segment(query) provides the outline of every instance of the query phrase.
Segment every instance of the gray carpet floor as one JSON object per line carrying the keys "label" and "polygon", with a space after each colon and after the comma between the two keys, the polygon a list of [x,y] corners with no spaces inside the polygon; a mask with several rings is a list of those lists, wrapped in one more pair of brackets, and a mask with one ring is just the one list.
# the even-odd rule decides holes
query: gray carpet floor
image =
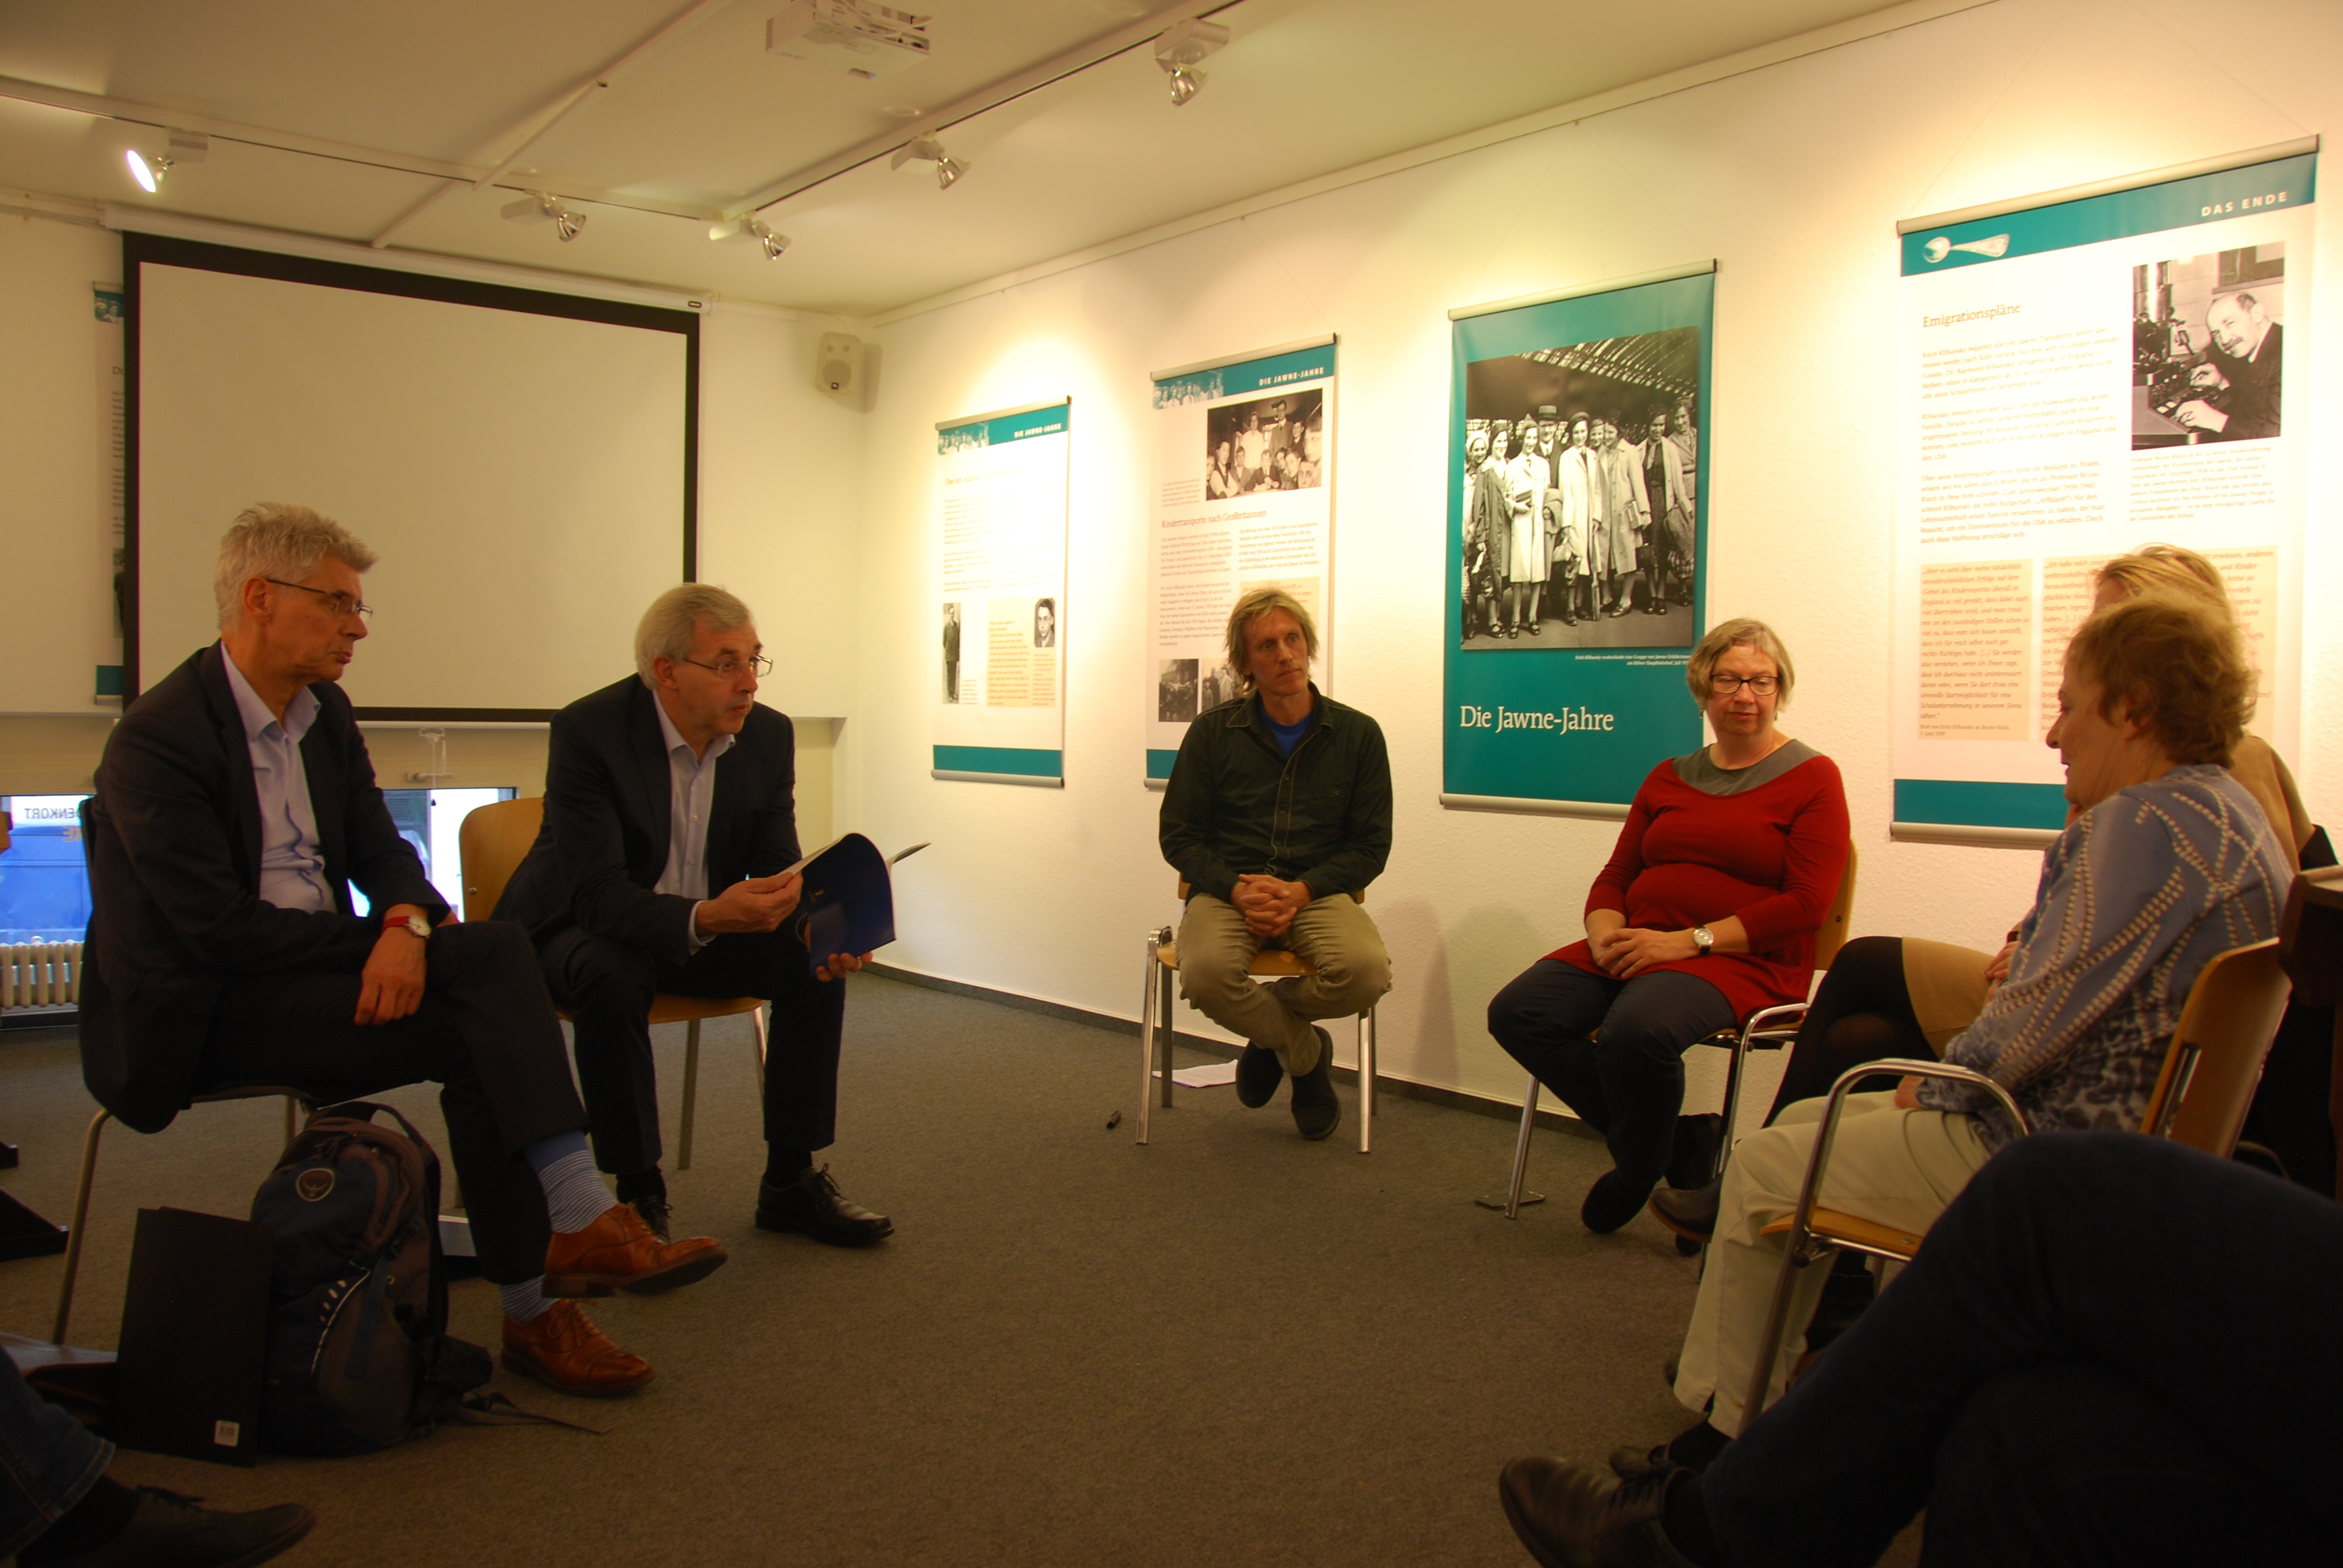
{"label": "gray carpet floor", "polygon": [[[1562,1132],[1536,1133],[1530,1183],[1554,1196],[1511,1224],[1470,1200],[1503,1189],[1513,1124],[1387,1093],[1379,1100],[1374,1153],[1356,1152],[1353,1090],[1332,1140],[1302,1142],[1284,1104],[1248,1112],[1227,1088],[1185,1091],[1137,1145],[1133,1037],[866,975],[852,982],[838,1144],[824,1156],[848,1195],[893,1216],[895,1238],[865,1252],[759,1232],[749,1221],[762,1151],[747,1026],[733,1020],[706,1030],[694,1169],[672,1171],[684,1050],[680,1028],[659,1031],[678,1229],[720,1238],[732,1261],[704,1282],[669,1297],[596,1303],[596,1321],[659,1370],[654,1385],[621,1401],[571,1400],[500,1370],[496,1385],[527,1406],[611,1427],[600,1438],[552,1428],[452,1428],[385,1453],[341,1461],[267,1458],[254,1471],[126,1453],[116,1473],[242,1507],[297,1499],[321,1519],[288,1564],[506,1562],[597,1564],[1113,1564],[1523,1563],[1495,1501],[1494,1477],[1507,1456],[1539,1451],[1597,1457],[1616,1442],[1655,1442],[1687,1422],[1660,1378],[1691,1310],[1695,1268],[1648,1215],[1608,1239],[1579,1228],[1576,1200],[1608,1163],[1599,1143]],[[240,1216],[280,1146],[281,1101],[198,1107],[156,1137],[111,1130],[101,1163],[71,1340],[85,1346],[116,1342],[135,1210],[161,1203]],[[0,1133],[24,1148],[8,1190],[55,1220],[69,1212],[78,1141],[90,1111],[71,1034],[54,1031],[0,1042]],[[0,1263],[0,1329],[45,1338],[62,1265],[56,1259]],[[475,1280],[454,1287],[454,1332],[494,1348],[499,1318],[493,1288]],[[429,1091],[387,1096],[436,1139],[441,1125]]]}

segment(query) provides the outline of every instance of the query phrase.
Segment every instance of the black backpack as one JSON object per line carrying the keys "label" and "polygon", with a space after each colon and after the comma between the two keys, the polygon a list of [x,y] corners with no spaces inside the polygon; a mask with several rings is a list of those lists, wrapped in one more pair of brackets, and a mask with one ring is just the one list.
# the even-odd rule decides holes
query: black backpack
{"label": "black backpack", "polygon": [[[395,1109],[361,1101],[324,1108],[312,1116],[256,1196],[250,1218],[273,1231],[275,1245],[261,1442],[277,1452],[338,1456],[387,1447],[458,1416],[466,1392],[488,1382],[493,1369],[487,1351],[447,1335],[447,1273],[438,1238],[439,1165],[428,1144]],[[387,1113],[397,1130],[374,1124],[377,1113]]]}

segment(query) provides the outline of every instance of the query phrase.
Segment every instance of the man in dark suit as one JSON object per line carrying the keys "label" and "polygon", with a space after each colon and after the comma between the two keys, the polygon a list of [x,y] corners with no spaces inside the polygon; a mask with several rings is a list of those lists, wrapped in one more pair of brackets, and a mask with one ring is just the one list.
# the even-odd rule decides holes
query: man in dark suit
{"label": "man in dark suit", "polygon": [[808,955],[799,912],[792,724],[754,700],[759,677],[770,671],[747,606],[718,587],[686,583],[661,595],[637,630],[637,673],[571,703],[551,724],[544,828],[499,900],[497,914],[529,927],[548,987],[574,1018],[577,1062],[599,1167],[618,1176],[618,1195],[664,1234],[669,1213],[648,1013],[656,993],[765,998],[773,1002],[762,1108],[769,1161],[754,1216],[760,1229],[801,1231],[832,1245],[866,1245],[891,1233],[890,1220],[848,1201],[812,1155],[833,1142],[846,975],[869,955]]}
{"label": "man in dark suit", "polygon": [[2218,441],[2273,438],[2281,433],[2282,330],[2251,292],[2240,292],[2216,297],[2207,307],[2207,321],[2211,339],[2205,362],[2192,373],[2192,383],[2206,395],[2181,404],[2172,412],[2174,421]]}
{"label": "man in dark suit", "polygon": [[[665,1290],[702,1277],[725,1260],[714,1241],[666,1244],[610,1196],[593,1170],[558,1027],[518,927],[458,924],[389,817],[340,678],[368,628],[359,577],[376,558],[367,547],[309,508],[271,504],[246,510],[223,540],[214,582],[223,635],[132,703],[107,741],[86,819],[94,911],[86,939],[81,1038],[85,1081],[94,1096],[134,1129],[159,1131],[199,1092],[238,1084],[285,1084],[329,1099],[359,1096],[425,1079],[439,1081],[452,1157],[470,1207],[482,1272],[502,1288],[506,1363],[573,1394],[622,1393],[651,1380],[651,1368],[598,1332],[568,1297]],[[372,912],[355,914],[350,885],[366,894]]]}

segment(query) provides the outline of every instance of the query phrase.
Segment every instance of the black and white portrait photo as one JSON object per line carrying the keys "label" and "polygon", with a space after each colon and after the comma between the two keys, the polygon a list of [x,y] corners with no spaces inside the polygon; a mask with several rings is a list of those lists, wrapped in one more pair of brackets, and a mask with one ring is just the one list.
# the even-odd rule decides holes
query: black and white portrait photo
{"label": "black and white portrait photo", "polygon": [[1158,720],[1163,722],[1187,722],[1195,719],[1199,711],[1199,659],[1174,659],[1161,660],[1159,668]]}
{"label": "black and white portrait photo", "polygon": [[1057,640],[1057,615],[1055,599],[1045,597],[1035,599],[1033,612],[1032,646],[1038,648],[1055,648]]}
{"label": "black and white portrait photo", "polygon": [[1202,673],[1197,701],[1199,713],[1204,712],[1236,699],[1240,693],[1235,673],[1227,661],[1223,660]]}
{"label": "black and white portrait photo", "polygon": [[947,704],[960,704],[960,673],[961,634],[961,604],[947,600],[942,607],[942,678],[941,701]]}
{"label": "black and white portrait photo", "polygon": [[1699,455],[1698,329],[1686,328],[1570,345],[1470,363],[1466,367],[1465,441],[1457,481],[1462,492],[1463,648],[1472,652],[1525,647],[1686,648],[1695,641],[1698,575],[1695,489]]}
{"label": "black and white portrait photo", "polygon": [[1270,491],[1314,488],[1321,485],[1324,443],[1322,388],[1312,387],[1219,406],[1206,412],[1207,444],[1204,489],[1207,499],[1222,499]]}
{"label": "black and white portrait photo", "polygon": [[2278,437],[2280,432],[2286,271],[2282,243],[2135,266],[2132,269],[2133,346],[2132,449]]}

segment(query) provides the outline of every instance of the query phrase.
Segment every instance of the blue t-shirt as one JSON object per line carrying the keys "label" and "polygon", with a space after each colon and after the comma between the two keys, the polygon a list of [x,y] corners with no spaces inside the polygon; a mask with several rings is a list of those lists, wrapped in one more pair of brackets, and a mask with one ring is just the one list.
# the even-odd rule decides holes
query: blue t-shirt
{"label": "blue t-shirt", "polygon": [[1264,722],[1274,739],[1282,755],[1290,757],[1314,719],[1314,710],[1291,726],[1280,724],[1263,711]]}

